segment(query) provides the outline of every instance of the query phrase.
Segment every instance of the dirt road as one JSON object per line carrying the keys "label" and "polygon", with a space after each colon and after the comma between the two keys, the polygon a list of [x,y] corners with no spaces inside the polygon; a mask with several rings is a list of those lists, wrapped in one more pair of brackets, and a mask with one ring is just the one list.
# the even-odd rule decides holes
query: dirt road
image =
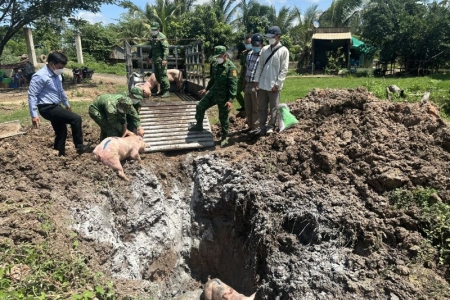
{"label": "dirt road", "polygon": [[[71,82],[72,74],[72,70],[65,67],[64,71],[66,78],[64,84],[64,88],[69,99],[69,101],[91,101],[100,94],[105,93],[117,93],[119,90],[124,91],[127,84],[126,76],[122,76],[111,74],[94,73],[92,79],[92,80],[75,85]],[[16,105],[15,106],[27,103],[28,99],[27,100],[28,87],[22,87],[18,89],[0,89],[0,104]]]}

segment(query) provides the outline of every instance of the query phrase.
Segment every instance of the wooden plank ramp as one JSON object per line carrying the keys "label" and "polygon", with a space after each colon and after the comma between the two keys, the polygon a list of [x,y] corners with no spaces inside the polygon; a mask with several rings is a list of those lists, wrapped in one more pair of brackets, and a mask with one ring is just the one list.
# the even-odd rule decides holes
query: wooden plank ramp
{"label": "wooden plank ramp", "polygon": [[169,151],[174,150],[193,149],[215,147],[215,143],[211,131],[209,121],[206,114],[203,123],[204,130],[201,132],[187,130],[190,125],[195,123],[196,102],[192,101],[175,101],[171,102],[163,101],[152,101],[144,104],[140,112],[141,124],[145,131],[144,141],[150,146],[144,152]]}

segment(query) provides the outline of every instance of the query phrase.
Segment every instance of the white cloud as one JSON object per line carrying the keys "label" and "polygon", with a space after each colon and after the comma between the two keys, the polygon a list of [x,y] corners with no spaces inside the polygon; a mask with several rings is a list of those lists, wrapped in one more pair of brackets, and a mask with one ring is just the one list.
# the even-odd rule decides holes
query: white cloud
{"label": "white cloud", "polygon": [[210,2],[210,0],[196,0],[194,4],[196,5],[200,5]]}
{"label": "white cloud", "polygon": [[81,11],[76,17],[87,21],[92,24],[101,22],[106,23],[107,19],[103,14],[99,13],[94,13],[85,11]]}

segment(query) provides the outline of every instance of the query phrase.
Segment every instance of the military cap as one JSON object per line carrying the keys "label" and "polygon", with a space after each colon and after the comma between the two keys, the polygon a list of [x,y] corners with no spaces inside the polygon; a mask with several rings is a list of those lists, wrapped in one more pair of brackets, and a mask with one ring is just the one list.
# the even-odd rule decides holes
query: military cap
{"label": "military cap", "polygon": [[277,26],[272,26],[268,28],[265,35],[267,38],[271,38],[277,35],[281,35],[281,31],[279,27]]}
{"label": "military cap", "polygon": [[119,97],[117,104],[117,108],[118,112],[128,114],[132,113],[131,112],[131,108],[133,104],[132,100],[128,97],[124,96],[120,98]]}
{"label": "military cap", "polygon": [[151,22],[151,30],[157,30],[161,27],[160,26],[158,22]]}
{"label": "military cap", "polygon": [[221,55],[225,53],[226,53],[226,47],[224,46],[216,46],[215,49],[215,54],[216,56]]}
{"label": "military cap", "polygon": [[142,100],[143,98],[143,90],[141,88],[137,87],[132,87],[130,91],[131,96],[138,99]]}

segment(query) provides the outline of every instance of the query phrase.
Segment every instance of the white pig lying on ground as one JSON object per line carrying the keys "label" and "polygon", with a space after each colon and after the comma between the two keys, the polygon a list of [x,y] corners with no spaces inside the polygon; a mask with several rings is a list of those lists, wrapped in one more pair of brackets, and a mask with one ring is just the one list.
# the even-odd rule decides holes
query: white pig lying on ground
{"label": "white pig lying on ground", "polygon": [[[173,82],[175,83],[177,87],[177,91],[180,92],[182,91],[183,76],[181,71],[177,69],[168,69],[167,71],[167,75],[170,83]],[[141,87],[142,88],[144,92],[144,96],[148,96],[151,95],[151,92],[156,86],[158,94],[160,91],[160,85],[157,81],[154,73],[147,80]]]}
{"label": "white pig lying on ground", "polygon": [[118,171],[118,176],[126,180],[129,180],[125,174],[121,162],[122,161],[128,158],[131,158],[140,162],[141,160],[139,153],[142,153],[145,149],[146,145],[141,136],[136,135],[132,135],[123,138],[115,137],[110,137],[106,138],[98,145],[96,147],[93,152],[92,159],[95,161],[101,161],[105,165],[112,168],[114,170]]}
{"label": "white pig lying on ground", "polygon": [[256,294],[254,294],[249,297],[243,296],[245,295],[240,294],[217,278],[209,280],[205,285],[203,294],[205,300],[253,300]]}

